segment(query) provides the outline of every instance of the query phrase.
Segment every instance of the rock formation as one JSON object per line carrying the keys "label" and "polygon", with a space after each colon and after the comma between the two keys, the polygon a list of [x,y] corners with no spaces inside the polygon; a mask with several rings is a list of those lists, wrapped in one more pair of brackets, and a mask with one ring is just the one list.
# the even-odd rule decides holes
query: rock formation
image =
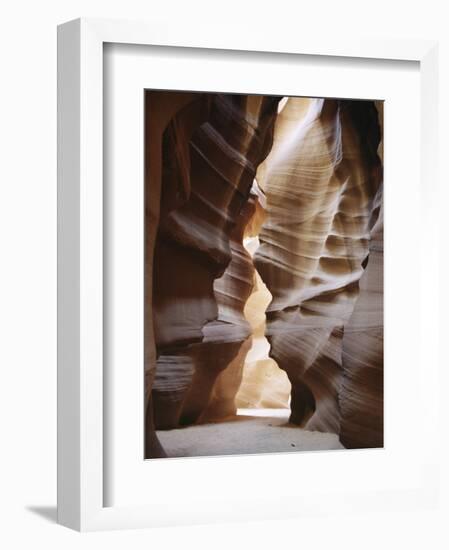
{"label": "rock formation", "polygon": [[381,202],[381,189],[376,201],[379,214],[371,231],[368,263],[360,281],[360,293],[351,317],[345,328],[342,351],[343,379],[339,397],[341,417],[340,440],[345,447],[350,448],[383,447],[383,216]]}
{"label": "rock formation", "polygon": [[286,371],[292,385],[290,421],[311,430],[339,433],[340,423],[339,395],[342,379],[342,341],[345,324],[349,321],[359,293],[359,282],[368,253],[370,230],[375,197],[381,183],[382,172],[377,150],[380,137],[377,120],[377,112],[372,102],[290,98],[280,113],[276,123],[273,147],[258,175],[267,196],[267,217],[260,234],[261,244],[255,256],[255,266],[274,298],[267,309],[267,336],[271,345],[271,355],[282,369]]}
{"label": "rock formation", "polygon": [[145,297],[144,322],[145,417],[145,456],[159,457],[165,454],[156,436],[154,422],[154,407],[152,401],[152,390],[156,369],[156,347],[154,335],[153,308],[153,267],[154,253],[161,209],[161,195],[163,174],[162,157],[164,133],[170,122],[179,110],[190,104],[198,104],[199,98],[197,94],[189,93],[177,93],[173,95],[162,92],[153,92],[145,94],[145,248],[144,252],[145,260]]}
{"label": "rock formation", "polygon": [[336,433],[345,447],[381,445],[383,428],[382,293],[382,174],[378,110],[372,102],[275,97],[226,94],[152,91],[146,93],[145,186],[146,223],[145,236],[145,349],[146,457],[165,456],[155,432],[234,416],[237,407],[291,407],[290,422],[307,429]]}
{"label": "rock formation", "polygon": [[[342,351],[343,381],[339,396],[341,415],[340,441],[348,448],[383,447],[383,386],[384,382],[383,371],[383,186],[380,186],[375,198],[370,223],[370,233],[369,254],[366,268],[360,280],[359,289],[360,294],[350,319],[345,328]],[[383,125],[383,102],[376,102],[380,125]],[[379,157],[383,159],[383,143],[381,140],[378,150]]]}
{"label": "rock formation", "polygon": [[[158,201],[161,211],[146,218],[153,232],[146,246],[146,270],[152,270],[152,281],[147,281],[146,307],[148,324],[147,343],[147,365],[157,365],[151,384],[153,418],[156,428],[165,429],[196,421],[207,408],[218,375],[231,363],[250,336],[249,327],[242,314],[244,304],[251,291],[253,266],[241,243],[246,222],[252,217],[256,198],[251,198],[251,190],[257,167],[271,148],[272,134],[278,98],[214,94],[181,94],[172,101],[179,106],[168,121],[161,138],[160,158],[155,163],[161,166],[160,184],[153,185],[153,176],[149,176],[146,187],[148,209]],[[153,122],[150,115],[154,92],[148,92],[147,128],[151,130]],[[147,141],[150,151],[152,146],[150,137]]]}

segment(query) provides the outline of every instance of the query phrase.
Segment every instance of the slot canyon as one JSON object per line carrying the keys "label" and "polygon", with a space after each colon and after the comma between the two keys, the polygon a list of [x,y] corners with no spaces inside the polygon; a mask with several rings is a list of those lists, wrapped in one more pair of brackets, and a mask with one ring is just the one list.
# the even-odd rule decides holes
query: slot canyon
{"label": "slot canyon", "polygon": [[331,99],[189,92],[145,91],[145,458],[152,458],[354,448],[383,447],[383,158],[382,149],[383,105],[382,101]]}

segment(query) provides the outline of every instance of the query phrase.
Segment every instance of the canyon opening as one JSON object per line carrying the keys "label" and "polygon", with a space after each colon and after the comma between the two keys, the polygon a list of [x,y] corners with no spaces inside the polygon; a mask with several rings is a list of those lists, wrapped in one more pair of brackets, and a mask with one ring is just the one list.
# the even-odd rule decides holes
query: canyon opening
{"label": "canyon opening", "polygon": [[145,413],[145,458],[227,455],[377,447],[383,447],[383,102],[379,101],[147,90],[145,94]]}

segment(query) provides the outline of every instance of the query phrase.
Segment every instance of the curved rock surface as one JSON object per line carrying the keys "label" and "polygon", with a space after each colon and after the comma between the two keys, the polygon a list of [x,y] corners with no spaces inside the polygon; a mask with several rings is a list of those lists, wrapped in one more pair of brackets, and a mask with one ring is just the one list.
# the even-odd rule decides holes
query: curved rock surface
{"label": "curved rock surface", "polygon": [[156,345],[154,335],[153,310],[153,259],[161,207],[163,134],[170,122],[179,110],[198,99],[198,95],[190,93],[178,93],[173,96],[168,95],[164,92],[153,92],[145,94],[145,287],[144,328],[144,354],[145,388],[145,456],[163,457],[165,454],[155,433],[152,397],[152,390],[156,369]]}
{"label": "curved rock surface", "polygon": [[[153,334],[157,355],[157,366],[151,393],[156,427],[166,429],[196,421],[208,406],[215,382],[221,371],[231,363],[250,334],[249,327],[242,314],[244,304],[251,291],[253,266],[240,242],[245,225],[254,212],[254,201],[249,198],[256,169],[270,149],[278,99],[269,97],[214,94],[192,94],[190,101],[175,111],[163,133],[160,208],[153,258],[152,305]],[[150,182],[146,193],[150,204],[159,197]]]}
{"label": "curved rock surface", "polygon": [[360,281],[360,294],[351,317],[345,328],[342,351],[343,379],[339,397],[341,416],[340,440],[346,448],[383,447],[383,278],[383,216],[381,204],[382,192],[380,188],[376,202],[380,211],[378,216],[371,231],[368,263]]}
{"label": "curved rock surface", "polygon": [[[341,421],[340,440],[346,448],[383,447],[384,438],[383,407],[384,384],[383,367],[383,231],[383,185],[378,190],[373,207],[370,235],[369,254],[366,267],[359,284],[360,294],[351,317],[345,328],[342,351],[343,381],[339,396],[339,401],[341,412]],[[376,102],[380,126],[383,126],[383,102]],[[378,146],[379,157],[383,160],[383,139]]]}
{"label": "curved rock surface", "polygon": [[290,421],[308,429],[338,433],[340,428],[340,414],[338,398],[342,379],[342,340],[344,327],[350,318],[359,293],[359,282],[368,250],[374,199],[381,182],[382,172],[377,150],[380,137],[376,110],[372,102],[289,98],[277,119],[273,148],[258,175],[267,196],[267,217],[260,234],[261,244],[255,256],[255,265],[273,297],[267,311],[267,336],[271,345],[271,355],[282,369],[286,371],[292,385]]}
{"label": "curved rock surface", "polygon": [[310,430],[336,433],[347,448],[383,445],[383,267],[381,102],[296,98],[180,92],[146,92],[145,205],[145,359],[146,457],[159,457],[165,454],[154,429],[169,430],[187,425],[233,418],[238,407],[291,408],[290,423]]}

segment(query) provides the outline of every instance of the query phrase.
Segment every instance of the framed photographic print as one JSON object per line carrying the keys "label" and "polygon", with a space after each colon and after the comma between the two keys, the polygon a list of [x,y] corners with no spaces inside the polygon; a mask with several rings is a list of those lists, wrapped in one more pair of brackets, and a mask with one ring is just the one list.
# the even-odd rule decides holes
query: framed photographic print
{"label": "framed photographic print", "polygon": [[[409,508],[432,504],[436,498],[436,405],[416,406],[437,391],[436,329],[424,320],[436,318],[436,291],[428,282],[436,265],[433,181],[437,117],[434,84],[438,66],[434,42],[313,39],[307,36],[282,40],[236,32],[232,37],[218,28],[194,39],[181,28],[163,29],[151,24],[83,19],[61,25],[58,30],[58,269],[58,521],[74,529],[89,530],[326,514],[335,510]],[[415,431],[425,426],[419,448],[410,445]],[[415,266],[404,279],[400,268],[412,258]]]}

